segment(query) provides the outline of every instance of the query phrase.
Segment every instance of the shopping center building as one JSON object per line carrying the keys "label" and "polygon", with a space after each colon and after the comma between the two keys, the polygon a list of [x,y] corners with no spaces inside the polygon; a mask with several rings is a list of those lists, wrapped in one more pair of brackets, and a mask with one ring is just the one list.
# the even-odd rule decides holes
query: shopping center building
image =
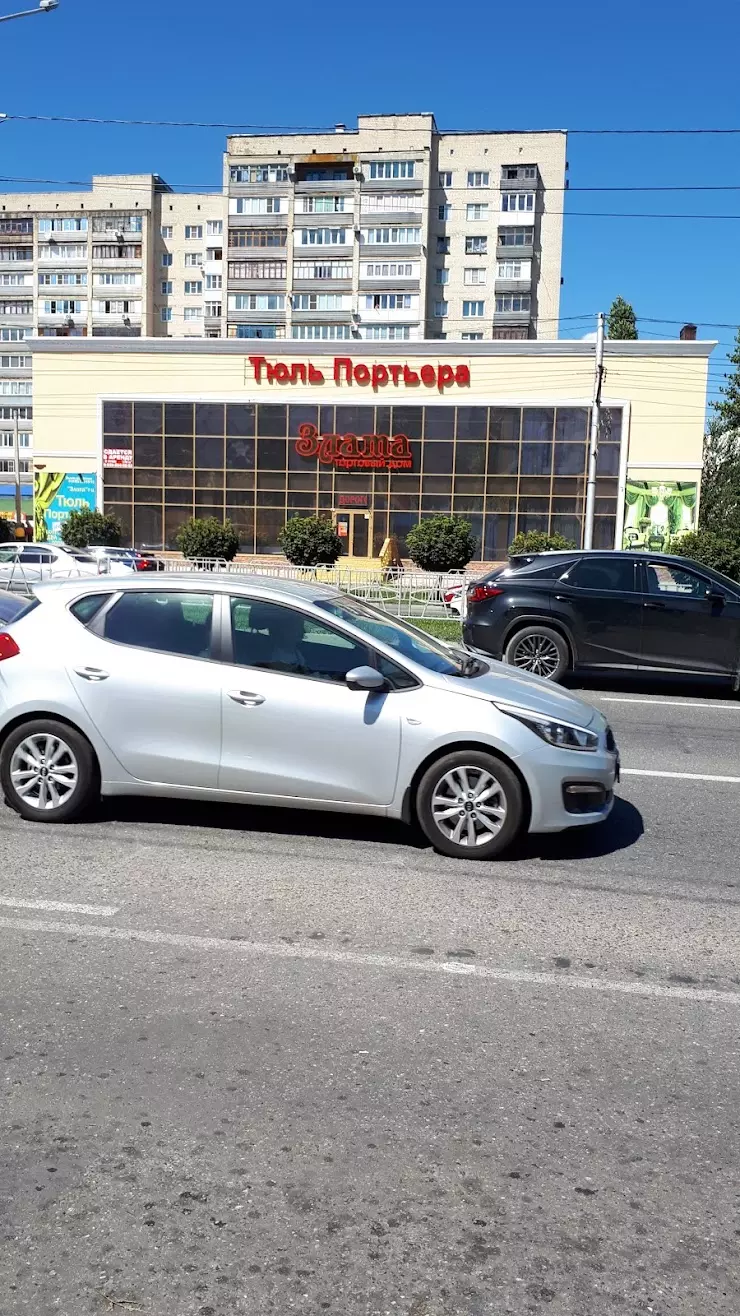
{"label": "shopping center building", "polygon": [[[178,530],[192,515],[226,517],[236,526],[243,554],[278,553],[278,537],[287,517],[316,514],[334,519],[351,558],[376,557],[388,534],[397,536],[402,553],[406,533],[424,516],[450,512],[470,520],[484,560],[501,560],[516,532],[540,529],[581,541],[595,357],[594,341],[442,342],[347,344],[268,343],[215,340],[40,338],[28,342],[33,354],[35,421],[34,465],[37,525],[52,534],[62,511],[88,502],[115,514],[124,528],[124,543],[174,549]],[[656,550],[671,532],[692,527],[698,506],[710,341],[607,342],[596,490],[595,546],[645,543]]]}

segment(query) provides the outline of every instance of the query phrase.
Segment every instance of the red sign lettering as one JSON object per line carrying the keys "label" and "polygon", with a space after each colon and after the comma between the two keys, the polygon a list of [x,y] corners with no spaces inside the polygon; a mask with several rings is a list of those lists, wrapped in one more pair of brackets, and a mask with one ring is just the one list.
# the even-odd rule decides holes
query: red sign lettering
{"label": "red sign lettering", "polygon": [[[337,386],[353,385],[378,391],[389,384],[416,389],[420,383],[429,388],[437,388],[440,393],[454,386],[467,388],[470,384],[470,370],[467,364],[454,365],[447,363],[408,363],[370,364],[347,357],[334,357],[332,379]],[[324,372],[312,363],[301,361],[268,361],[266,357],[254,355],[248,358],[256,384],[322,384],[326,382]]]}
{"label": "red sign lettering", "polygon": [[375,469],[412,470],[412,455],[408,436],[401,434],[392,435],[370,434],[359,436],[352,434],[320,434],[313,424],[306,423],[299,426],[299,437],[294,448],[297,454],[308,459],[318,458],[319,462],[344,469]]}

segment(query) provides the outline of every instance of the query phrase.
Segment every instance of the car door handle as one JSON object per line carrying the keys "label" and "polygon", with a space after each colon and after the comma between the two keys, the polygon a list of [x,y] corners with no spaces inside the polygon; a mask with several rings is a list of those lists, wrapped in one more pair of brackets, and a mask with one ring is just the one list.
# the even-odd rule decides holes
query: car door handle
{"label": "car door handle", "polygon": [[109,678],[109,673],[102,669],[91,667],[83,667],[75,669],[76,674],[86,680],[93,682],[99,682]]}
{"label": "car door handle", "polygon": [[244,706],[250,707],[259,706],[265,702],[265,697],[258,693],[236,689],[227,691],[229,697],[234,701]]}
{"label": "car door handle", "polygon": [[647,609],[658,610],[665,610],[666,604],[662,602],[654,601],[647,601],[643,603],[643,607]]}

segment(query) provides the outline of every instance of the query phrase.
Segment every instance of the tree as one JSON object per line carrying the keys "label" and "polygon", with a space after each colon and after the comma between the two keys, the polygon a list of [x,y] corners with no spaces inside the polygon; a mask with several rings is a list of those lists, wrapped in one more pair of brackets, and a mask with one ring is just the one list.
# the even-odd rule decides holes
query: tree
{"label": "tree", "polygon": [[721,387],[719,400],[711,404],[716,414],[710,422],[704,443],[702,484],[699,521],[700,528],[724,536],[730,535],[740,543],[740,328],[737,333],[734,350],[729,354],[729,361],[734,368],[726,377],[726,383]]}
{"label": "tree", "polygon": [[119,546],[121,537],[121,525],[115,516],[90,509],[71,511],[67,519],[61,525],[61,540],[70,547],[83,549],[91,545]]}
{"label": "tree", "polygon": [[477,545],[470,523],[462,518],[441,515],[425,518],[405,536],[407,551],[416,565],[424,570],[443,572],[464,568],[476,553]]}
{"label": "tree", "polygon": [[532,554],[537,554],[549,551],[565,551],[576,548],[575,542],[558,534],[550,535],[543,531],[531,531],[518,534],[509,546],[509,557]]}
{"label": "tree", "polygon": [[14,531],[8,521],[4,518],[0,518],[0,543],[6,543],[15,539]]}
{"label": "tree", "polygon": [[239,537],[230,520],[222,521],[213,516],[207,518],[192,518],[183,524],[176,537],[177,545],[184,557],[190,560],[199,559],[222,559],[229,561],[233,559],[239,549]]}
{"label": "tree", "polygon": [[619,296],[613,302],[607,316],[607,326],[606,335],[608,339],[627,340],[636,340],[638,336],[635,313],[633,307]]}
{"label": "tree", "polygon": [[333,565],[342,553],[342,542],[331,522],[325,518],[311,517],[294,517],[288,520],[278,537],[279,544],[288,561],[295,565],[305,566],[326,565]]}
{"label": "tree", "polygon": [[725,535],[701,529],[696,532],[688,532],[671,541],[668,549],[670,553],[682,556],[712,568],[736,581],[740,581],[740,537],[733,535]]}

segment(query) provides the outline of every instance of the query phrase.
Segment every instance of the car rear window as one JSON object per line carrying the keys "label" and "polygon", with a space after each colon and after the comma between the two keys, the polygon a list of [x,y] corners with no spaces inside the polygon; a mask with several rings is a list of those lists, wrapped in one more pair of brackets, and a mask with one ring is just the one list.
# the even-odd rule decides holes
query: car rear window
{"label": "car rear window", "polygon": [[0,599],[0,623],[8,625],[18,620],[39,605],[39,600],[34,597],[18,597],[8,594],[1,594]]}
{"label": "car rear window", "polygon": [[88,624],[97,614],[100,609],[110,596],[109,593],[86,595],[74,602],[69,609],[73,616],[84,625]]}

